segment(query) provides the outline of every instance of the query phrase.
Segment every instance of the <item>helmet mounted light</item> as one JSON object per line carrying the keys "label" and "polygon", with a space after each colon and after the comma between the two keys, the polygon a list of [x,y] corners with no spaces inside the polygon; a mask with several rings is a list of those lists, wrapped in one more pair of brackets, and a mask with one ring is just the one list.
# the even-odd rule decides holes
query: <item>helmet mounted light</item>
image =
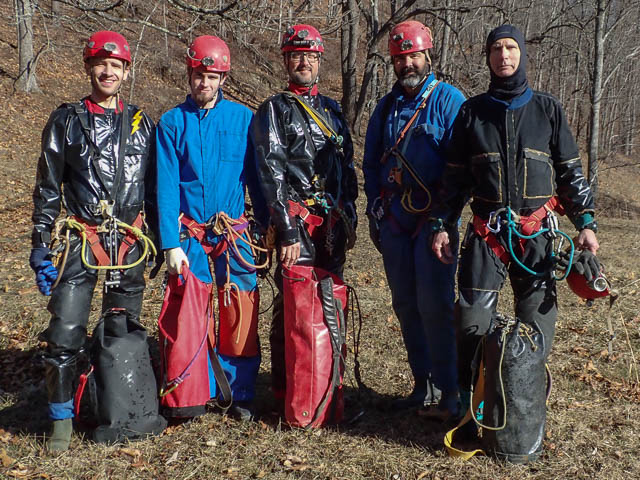
{"label": "helmet mounted light", "polygon": [[224,41],[217,37],[204,35],[196,38],[187,49],[186,56],[186,62],[189,67],[194,69],[201,68],[209,72],[223,73],[230,71],[230,52],[228,47]]}

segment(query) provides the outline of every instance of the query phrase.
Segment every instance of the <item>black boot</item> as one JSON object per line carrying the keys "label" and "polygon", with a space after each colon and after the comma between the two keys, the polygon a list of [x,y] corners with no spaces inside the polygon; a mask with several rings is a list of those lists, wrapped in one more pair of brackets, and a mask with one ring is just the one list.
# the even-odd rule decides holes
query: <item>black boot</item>
{"label": "black boot", "polygon": [[391,404],[391,409],[399,411],[411,409],[438,404],[440,400],[441,394],[440,390],[435,385],[429,376],[426,380],[416,380],[414,388],[410,395],[407,397],[395,400]]}
{"label": "black boot", "polygon": [[[45,366],[46,384],[48,400],[50,404],[60,404],[69,402],[73,397],[73,384],[76,376],[77,362],[79,354],[72,355],[66,354],[62,354],[57,356],[45,358]],[[55,453],[68,450],[73,428],[71,416],[70,418],[54,420],[52,425],[52,429],[46,443],[46,447],[50,452]]]}

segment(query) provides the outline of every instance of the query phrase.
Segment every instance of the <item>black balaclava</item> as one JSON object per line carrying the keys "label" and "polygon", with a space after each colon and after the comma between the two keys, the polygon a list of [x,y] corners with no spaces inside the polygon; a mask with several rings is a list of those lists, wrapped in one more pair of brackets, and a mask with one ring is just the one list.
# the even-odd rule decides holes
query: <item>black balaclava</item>
{"label": "black balaclava", "polygon": [[[511,25],[503,25],[496,28],[489,33],[486,43],[486,62],[489,67],[491,78],[489,89],[489,93],[496,98],[509,101],[523,93],[528,87],[526,72],[526,62],[527,56],[524,36],[519,29]],[[491,45],[497,41],[504,38],[513,38],[518,44],[520,51],[520,62],[518,67],[514,73],[508,77],[500,77],[495,74],[491,68],[489,58]]]}

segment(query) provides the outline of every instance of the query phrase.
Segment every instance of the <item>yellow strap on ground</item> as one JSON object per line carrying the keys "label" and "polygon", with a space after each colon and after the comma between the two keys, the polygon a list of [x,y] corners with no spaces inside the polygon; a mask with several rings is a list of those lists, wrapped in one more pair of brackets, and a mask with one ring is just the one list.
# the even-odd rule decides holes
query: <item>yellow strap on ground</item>
{"label": "yellow strap on ground", "polygon": [[464,417],[456,427],[446,433],[444,439],[444,445],[448,452],[450,457],[460,458],[466,461],[470,459],[477,454],[481,454],[483,455],[486,453],[481,449],[477,449],[470,451],[464,451],[456,448],[452,445],[455,432],[462,426],[471,420],[471,413],[469,409]]}
{"label": "yellow strap on ground", "polygon": [[478,372],[479,372],[478,379],[471,398],[471,406],[463,418],[456,427],[446,433],[444,439],[444,445],[451,457],[460,458],[466,461],[470,459],[477,454],[487,455],[482,449],[477,449],[470,451],[461,450],[453,447],[453,439],[456,431],[471,420],[477,423],[475,417],[475,412],[477,412],[479,405],[484,400],[484,363],[481,361]]}

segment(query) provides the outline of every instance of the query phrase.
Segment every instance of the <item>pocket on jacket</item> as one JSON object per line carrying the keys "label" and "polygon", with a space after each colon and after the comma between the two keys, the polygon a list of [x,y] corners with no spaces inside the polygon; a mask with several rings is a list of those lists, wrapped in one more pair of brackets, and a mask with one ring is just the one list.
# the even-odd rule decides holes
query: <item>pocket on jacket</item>
{"label": "pocket on jacket", "polygon": [[549,154],[538,150],[524,148],[523,152],[524,160],[524,198],[533,199],[537,199],[548,198],[552,196],[554,191],[554,172]]}
{"label": "pocket on jacket", "polygon": [[437,150],[440,146],[443,135],[444,137],[445,130],[442,128],[429,123],[422,123],[424,124],[417,125],[414,133],[416,136],[423,135],[426,137],[428,142]]}
{"label": "pocket on jacket", "polygon": [[218,135],[219,139],[220,153],[220,157],[221,161],[239,163],[244,161],[245,154],[247,146],[247,136],[232,132],[220,131]]}
{"label": "pocket on jacket", "polygon": [[475,187],[473,193],[473,198],[493,203],[503,203],[503,174],[501,158],[499,153],[495,152],[490,152],[471,156],[471,167],[472,173],[475,179]]}

